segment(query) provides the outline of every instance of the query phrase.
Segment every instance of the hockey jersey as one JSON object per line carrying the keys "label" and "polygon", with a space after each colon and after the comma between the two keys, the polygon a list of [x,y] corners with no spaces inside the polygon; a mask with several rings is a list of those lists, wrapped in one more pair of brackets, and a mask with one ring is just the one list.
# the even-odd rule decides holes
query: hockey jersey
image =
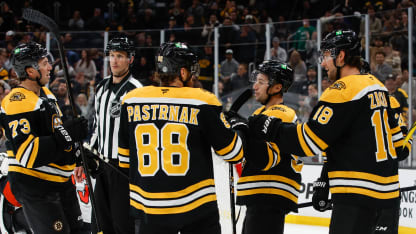
{"label": "hockey jersey", "polygon": [[130,179],[130,202],[132,210],[136,217],[144,216],[149,223],[170,223],[175,224],[190,223],[204,215],[218,210],[217,206],[214,181],[211,148],[223,159],[230,162],[236,162],[242,159],[244,153],[241,139],[230,127],[221,111],[222,107],[217,98],[210,92],[195,88],[159,87],[148,86],[136,89],[128,93],[123,100],[119,134],[119,159],[121,167],[129,167]]}
{"label": "hockey jersey", "polygon": [[69,179],[75,166],[75,157],[72,151],[67,152],[62,149],[57,148],[55,138],[52,136],[55,126],[62,124],[61,117],[61,112],[56,102],[55,96],[45,86],[41,89],[39,97],[33,92],[21,87],[11,89],[11,92],[3,99],[1,107],[1,123],[5,130],[5,133],[8,140],[9,178],[12,189],[16,188],[34,193],[43,193],[49,191],[54,191],[65,183],[70,182]]}
{"label": "hockey jersey", "polygon": [[[271,142],[257,141],[254,139],[247,139],[249,146],[247,150],[246,160],[242,174],[238,181],[237,190],[237,203],[240,205],[255,206],[260,205],[275,206],[288,211],[297,211],[297,203],[300,190],[301,176],[300,172],[303,166],[302,161],[298,160],[297,156],[279,152],[276,144]],[[294,110],[284,105],[279,104],[270,107],[266,110],[264,105],[254,112],[253,115],[262,114],[282,119],[283,122],[294,123],[298,120]],[[261,155],[267,155],[267,160],[262,160],[256,155]]]}
{"label": "hockey jersey", "polygon": [[386,88],[376,77],[367,74],[346,76],[338,80],[323,93],[317,105],[313,110],[307,123],[295,125],[282,124],[278,135],[275,140],[281,152],[289,152],[301,156],[310,156],[315,155],[322,151],[326,151],[330,189],[333,201],[380,208],[393,206],[397,203],[399,198],[398,157],[403,158],[408,155],[411,142],[404,142],[405,132],[400,127],[393,110],[390,105],[390,99]]}

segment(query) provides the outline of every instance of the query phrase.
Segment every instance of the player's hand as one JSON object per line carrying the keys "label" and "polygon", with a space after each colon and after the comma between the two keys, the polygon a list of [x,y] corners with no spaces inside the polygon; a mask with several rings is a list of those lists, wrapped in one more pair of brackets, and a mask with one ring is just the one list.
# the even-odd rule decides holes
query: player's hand
{"label": "player's hand", "polygon": [[88,150],[84,150],[86,162],[87,163],[89,172],[91,177],[96,178],[96,176],[102,173],[103,171],[103,163],[105,162],[101,162],[99,158],[91,152]]}
{"label": "player's hand", "polygon": [[274,141],[276,138],[278,134],[279,128],[281,124],[282,120],[278,118],[276,118],[272,116],[268,116],[260,114],[260,115],[249,116],[248,123],[250,131],[254,137],[268,141]]}
{"label": "player's hand", "polygon": [[232,129],[241,131],[246,132],[248,131],[248,120],[243,117],[236,112],[232,111],[227,111],[229,112],[224,112],[224,115],[226,119],[229,123]]}
{"label": "player's hand", "polygon": [[81,116],[67,121],[63,124],[65,129],[69,132],[69,134],[72,138],[73,141],[76,142],[82,141],[87,135],[88,133],[88,120]]}
{"label": "player's hand", "polygon": [[315,210],[322,212],[332,209],[332,205],[331,200],[330,202],[328,198],[329,194],[329,185],[328,181],[323,180],[319,177],[313,184],[313,190],[312,203]]}
{"label": "player's hand", "polygon": [[75,167],[74,172],[74,178],[77,183],[81,183],[83,179],[82,177],[83,171],[84,170],[82,166],[77,166],[79,167]]}

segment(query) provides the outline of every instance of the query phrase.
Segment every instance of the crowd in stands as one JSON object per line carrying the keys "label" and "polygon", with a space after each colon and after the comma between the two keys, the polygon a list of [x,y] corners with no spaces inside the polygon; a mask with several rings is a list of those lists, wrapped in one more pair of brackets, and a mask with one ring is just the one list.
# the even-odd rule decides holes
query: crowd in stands
{"label": "crowd in stands", "polygon": [[[95,85],[104,78],[104,46],[103,31],[109,31],[110,38],[122,34],[126,35],[133,41],[136,48],[136,54],[132,69],[135,77],[147,84],[156,84],[158,80],[153,76],[154,64],[154,57],[160,41],[160,30],[165,29],[165,40],[187,42],[197,51],[200,59],[201,73],[200,79],[202,87],[208,90],[213,90],[214,62],[213,48],[214,38],[214,27],[219,27],[220,76],[219,89],[220,95],[226,95],[235,90],[249,85],[249,72],[253,66],[267,58],[288,63],[293,67],[295,74],[294,83],[289,91],[300,96],[297,106],[301,119],[305,120],[317,100],[317,66],[318,60],[316,19],[320,18],[322,23],[322,37],[334,29],[351,28],[362,36],[362,45],[365,45],[363,14],[369,14],[371,35],[370,48],[370,64],[371,72],[384,82],[394,77],[397,88],[405,87],[407,83],[400,82],[406,75],[408,63],[407,8],[415,5],[416,0],[354,1],[359,3],[350,4],[346,1],[337,1],[305,0],[296,5],[279,1],[271,1],[189,0],[161,1],[153,0],[113,0],[113,12],[108,9],[109,1],[104,1],[91,10],[80,10],[74,7],[79,1],[62,2],[61,11],[66,12],[67,17],[58,17],[58,22],[63,31],[62,40],[64,45],[73,89],[81,112],[88,117],[88,111],[92,106]],[[0,2],[0,80],[0,96],[19,83],[10,63],[10,53],[16,45],[32,40],[45,44],[47,30],[41,26],[29,23],[21,18],[21,6],[37,8],[53,17],[52,2],[46,1],[51,6],[37,5],[30,0],[17,2],[5,1]],[[67,88],[63,78],[63,71],[56,48],[56,43],[51,40],[51,51],[55,58],[53,62],[53,72],[50,85],[51,89],[57,96],[64,110],[68,107],[69,101],[65,94]],[[271,46],[270,55],[266,52],[265,23],[271,23]],[[331,85],[324,72],[322,83],[322,90]]]}

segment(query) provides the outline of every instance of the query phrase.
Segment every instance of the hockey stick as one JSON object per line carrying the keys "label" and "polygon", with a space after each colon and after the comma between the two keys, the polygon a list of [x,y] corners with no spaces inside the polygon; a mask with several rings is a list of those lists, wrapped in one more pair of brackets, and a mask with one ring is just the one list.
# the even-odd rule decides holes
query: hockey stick
{"label": "hockey stick", "polygon": [[[236,225],[235,204],[235,198],[234,179],[234,175],[233,166],[230,162],[229,165],[229,174],[230,192],[230,196],[231,216],[232,222],[233,234],[236,234]],[[228,111],[237,113],[239,109],[243,106],[244,103],[252,97],[252,93],[251,89],[248,88],[241,93],[233,103]]]}
{"label": "hockey stick", "polygon": [[[64,76],[66,80],[67,86],[67,93],[74,117],[78,116],[77,110],[76,110],[73,98],[73,93],[70,81],[66,60],[65,58],[63,45],[60,36],[60,32],[58,27],[56,23],[50,18],[44,14],[38,11],[26,7],[23,11],[23,18],[27,20],[41,25],[45,27],[53,33],[58,44],[58,48],[61,61],[64,72]],[[88,186],[91,192],[90,194],[91,204],[96,222],[98,233],[102,233],[101,227],[98,220],[96,210],[96,206],[95,197],[87,164],[84,152],[83,147],[80,147],[81,157],[83,164]]]}
{"label": "hockey stick", "polygon": [[[400,192],[404,192],[414,190],[416,190],[416,185],[414,186],[412,186],[400,188]],[[297,208],[300,209],[298,208],[303,208],[308,207],[313,205],[313,203],[311,202],[305,202],[307,203],[302,203],[298,204]],[[331,201],[330,199],[329,201]]]}
{"label": "hockey stick", "polygon": [[83,148],[91,153],[98,159],[103,163],[108,166],[121,175],[128,180],[129,178],[129,176],[124,173],[115,166],[109,163],[109,162],[108,158],[105,157],[95,149],[91,147],[88,143],[84,142],[83,144]]}

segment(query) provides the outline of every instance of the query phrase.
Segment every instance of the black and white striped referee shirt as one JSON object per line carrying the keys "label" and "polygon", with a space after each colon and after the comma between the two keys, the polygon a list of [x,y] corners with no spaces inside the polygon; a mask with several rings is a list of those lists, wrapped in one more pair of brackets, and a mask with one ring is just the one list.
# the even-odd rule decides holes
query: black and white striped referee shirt
{"label": "black and white striped referee shirt", "polygon": [[129,73],[119,84],[112,84],[112,76],[108,76],[97,85],[95,97],[95,102],[94,131],[89,144],[107,158],[114,160],[117,160],[118,148],[118,138],[120,115],[121,100],[129,91],[142,86],[142,84]]}

